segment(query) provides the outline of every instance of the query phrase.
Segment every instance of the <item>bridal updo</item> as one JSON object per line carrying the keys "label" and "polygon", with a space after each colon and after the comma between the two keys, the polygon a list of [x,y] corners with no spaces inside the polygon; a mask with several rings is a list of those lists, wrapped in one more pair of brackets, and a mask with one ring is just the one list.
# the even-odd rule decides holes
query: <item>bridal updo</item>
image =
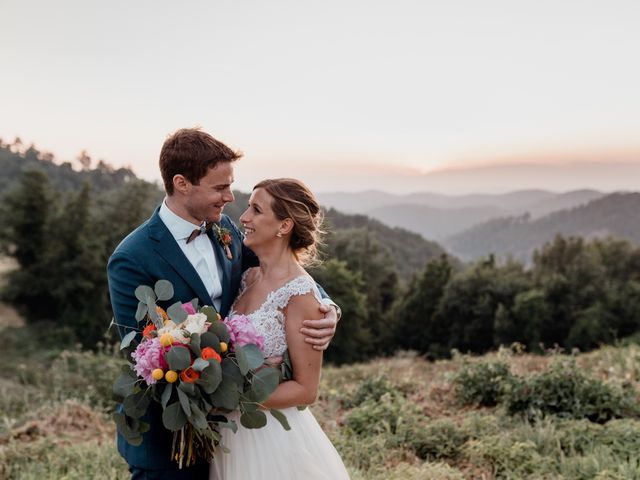
{"label": "bridal updo", "polygon": [[325,233],[322,229],[324,215],[314,195],[305,184],[298,180],[289,178],[263,180],[255,185],[254,189],[262,188],[273,198],[271,206],[277,220],[291,219],[294,224],[289,241],[289,245],[300,262],[305,265],[318,264],[318,246],[321,242],[321,236]]}

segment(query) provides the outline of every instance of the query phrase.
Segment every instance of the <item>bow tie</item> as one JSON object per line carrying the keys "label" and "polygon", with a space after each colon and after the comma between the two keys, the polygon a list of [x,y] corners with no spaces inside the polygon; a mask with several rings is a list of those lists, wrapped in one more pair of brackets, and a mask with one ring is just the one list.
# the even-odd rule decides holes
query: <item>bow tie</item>
{"label": "bow tie", "polygon": [[205,233],[210,231],[213,225],[213,222],[209,222],[203,221],[203,223],[198,228],[194,229],[190,235],[189,236],[186,243],[188,244],[201,234],[205,234]]}

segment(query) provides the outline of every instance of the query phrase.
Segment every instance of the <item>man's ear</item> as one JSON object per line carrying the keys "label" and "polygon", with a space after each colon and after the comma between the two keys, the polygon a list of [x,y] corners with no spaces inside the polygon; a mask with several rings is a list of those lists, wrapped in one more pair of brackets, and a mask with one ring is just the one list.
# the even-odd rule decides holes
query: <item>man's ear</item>
{"label": "man's ear", "polygon": [[280,226],[279,231],[282,235],[286,235],[289,234],[292,230],[294,226],[294,225],[293,221],[289,218],[285,218],[281,223],[281,228]]}
{"label": "man's ear", "polygon": [[190,189],[191,183],[181,174],[175,174],[172,180],[174,188],[174,192],[178,192],[184,194]]}

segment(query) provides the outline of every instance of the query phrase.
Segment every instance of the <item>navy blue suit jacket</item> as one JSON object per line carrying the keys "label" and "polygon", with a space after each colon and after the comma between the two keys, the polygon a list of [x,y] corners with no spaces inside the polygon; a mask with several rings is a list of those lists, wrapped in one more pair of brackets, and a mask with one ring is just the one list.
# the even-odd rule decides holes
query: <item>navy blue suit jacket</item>
{"label": "navy blue suit jacket", "polygon": [[[139,285],[153,286],[159,279],[166,279],[174,285],[174,299],[160,306],[166,307],[178,300],[186,302],[198,297],[199,305],[211,305],[211,300],[202,281],[159,216],[157,209],[151,217],[123,240],[109,259],[108,270],[109,288],[113,312],[121,337],[133,329],[139,329],[135,317],[138,301],[133,293]],[[143,435],[143,443],[139,446],[131,446],[118,433],[118,449],[129,465],[139,468],[153,470],[175,470],[178,466],[170,460],[172,433],[163,427],[161,419],[161,408],[153,401],[150,409],[144,420],[150,423],[150,430]],[[228,260],[222,247],[212,232],[209,233],[218,261],[222,268],[222,297],[220,315],[226,316],[238,292],[243,271],[259,264],[256,255],[242,243],[242,235],[236,225],[224,214],[219,225],[229,230],[232,236],[231,251],[233,259]]]}

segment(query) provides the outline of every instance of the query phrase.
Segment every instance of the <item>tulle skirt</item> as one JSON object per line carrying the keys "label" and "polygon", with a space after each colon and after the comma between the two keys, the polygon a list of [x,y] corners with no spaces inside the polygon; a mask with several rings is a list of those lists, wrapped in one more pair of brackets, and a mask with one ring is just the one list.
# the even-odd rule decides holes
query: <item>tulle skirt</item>
{"label": "tulle skirt", "polygon": [[222,432],[222,443],[232,451],[225,454],[221,449],[217,450],[210,467],[210,480],[332,480],[349,479],[346,469],[338,453],[308,408],[301,411],[293,407],[281,410],[287,418],[292,430],[286,431],[270,413],[266,412],[268,420],[266,427],[255,429],[246,429],[240,423],[236,411],[229,416],[238,423],[238,430],[235,434],[226,428]]}

